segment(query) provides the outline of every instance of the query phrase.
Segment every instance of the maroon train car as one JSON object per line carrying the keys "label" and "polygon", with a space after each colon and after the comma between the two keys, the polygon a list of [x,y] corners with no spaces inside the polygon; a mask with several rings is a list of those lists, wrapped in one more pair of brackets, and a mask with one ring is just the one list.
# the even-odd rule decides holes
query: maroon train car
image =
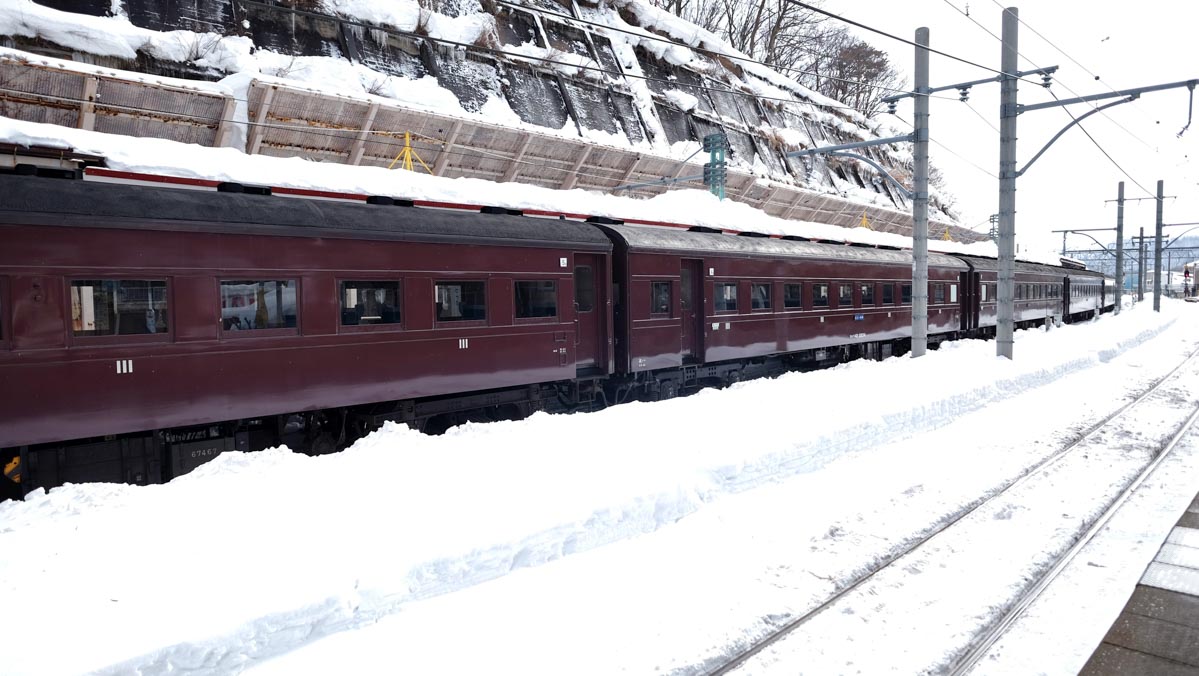
{"label": "maroon train car", "polygon": [[255,448],[282,441],[315,451],[328,450],[388,418],[420,425],[451,425],[460,411],[494,410],[498,418],[546,408],[570,394],[542,384],[572,382],[579,371],[606,375],[612,368],[608,290],[611,242],[596,228],[579,222],[405,207],[139,187],[7,176],[0,186],[0,461],[21,456],[26,489],[77,480],[150,482],[168,479],[225,450]]}
{"label": "maroon train car", "polygon": [[[911,337],[912,257],[908,251],[722,233],[701,228],[681,230],[623,224],[602,225],[615,242],[614,276],[624,284],[614,292],[617,298],[616,320],[617,372],[666,397],[691,387],[775,373],[807,363],[822,364],[859,356],[882,357],[906,351]],[[958,283],[966,264],[947,255],[929,254],[929,334],[933,343],[956,334],[961,324]]]}

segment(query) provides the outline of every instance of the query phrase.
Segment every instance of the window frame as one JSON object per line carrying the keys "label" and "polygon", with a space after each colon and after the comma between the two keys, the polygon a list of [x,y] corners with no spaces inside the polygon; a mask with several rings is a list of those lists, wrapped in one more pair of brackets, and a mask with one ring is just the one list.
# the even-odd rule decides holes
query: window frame
{"label": "window frame", "polygon": [[219,335],[221,339],[243,339],[292,336],[300,336],[302,323],[302,311],[301,280],[298,275],[293,278],[273,279],[251,278],[252,273],[234,278],[223,276],[217,277],[218,309],[220,309],[221,287],[225,282],[249,282],[253,283],[266,282],[293,282],[295,286],[296,308],[296,321],[294,327],[283,327],[259,329],[234,330],[225,328],[223,316],[219,323]]}
{"label": "window frame", "polygon": [[[672,284],[670,280],[651,280],[649,287],[649,316],[656,318],[670,318],[673,314],[674,302]],[[658,309],[656,304],[659,298],[658,293],[661,288],[665,288],[666,309],[662,310]]]}
{"label": "window frame", "polygon": [[[768,313],[773,312],[772,284],[769,282],[750,282],[749,288],[750,296],[750,307],[751,313]],[[755,301],[755,288],[764,288],[766,293],[765,299],[766,303],[765,307],[754,307]]]}
{"label": "window frame", "polygon": [[[338,306],[337,333],[360,333],[398,331],[404,330],[406,314],[403,301],[404,283],[403,278],[358,276],[351,278],[338,276],[335,280],[338,297]],[[365,324],[342,324],[341,314],[344,310],[342,304],[344,297],[343,284],[347,282],[387,282],[396,284],[396,310],[399,316],[399,320],[391,323]]]}
{"label": "window frame", "polygon": [[[512,287],[513,309],[513,319],[516,324],[543,323],[556,323],[561,320],[560,295],[561,287],[559,283],[560,279],[543,277],[538,279],[520,278],[513,279]],[[517,303],[517,286],[522,283],[548,283],[553,284],[554,314],[549,315],[521,317],[519,303]]]}
{"label": "window frame", "polygon": [[[891,306],[895,305],[895,300],[896,296],[895,291],[895,284],[892,282],[886,282],[882,284],[882,292],[880,297],[882,306]],[[890,297],[888,300],[888,294]]]}
{"label": "window frame", "polygon": [[[131,276],[127,274],[91,274],[83,273],[65,276],[62,291],[64,295],[65,329],[68,347],[83,346],[92,347],[114,345],[149,344],[172,343],[175,338],[174,291],[171,277],[158,275]],[[72,327],[72,302],[71,291],[76,281],[126,281],[159,282],[165,283],[164,297],[166,304],[167,330],[160,333],[146,334],[88,335],[76,335]],[[0,335],[0,345],[9,345],[9,340]]]}
{"label": "window frame", "polygon": [[[855,284],[851,282],[838,282],[838,301],[837,308],[851,308],[855,307],[854,298],[854,290]],[[845,303],[845,290],[848,289],[849,291],[848,303]]]}
{"label": "window frame", "polygon": [[[490,301],[488,291],[489,281],[486,277],[466,276],[461,278],[445,277],[434,278],[432,287],[433,323],[434,328],[471,327],[488,325],[490,314]],[[484,315],[482,319],[442,319],[439,315],[438,287],[443,284],[463,284],[466,283],[477,283],[481,285],[483,293],[483,300],[482,304]],[[516,311],[513,307],[513,318]]]}
{"label": "window frame", "polygon": [[[739,286],[737,282],[719,281],[714,281],[713,306],[714,314],[734,314],[739,312]],[[719,308],[719,304],[722,300],[722,296],[721,291],[722,287],[731,287],[734,291],[732,300],[733,308]]]}
{"label": "window frame", "polygon": [[[871,306],[871,307],[876,305],[875,292],[876,283],[872,282],[859,282],[860,305],[863,307]],[[869,299],[868,301],[867,291],[869,291]]]}
{"label": "window frame", "polygon": [[[594,312],[597,302],[596,283],[596,271],[592,265],[576,263],[571,274],[571,281],[573,294],[572,305],[576,313]],[[580,279],[579,272],[580,269],[586,269],[590,278],[590,305],[583,307],[579,295],[581,287],[578,283]]]}
{"label": "window frame", "polygon": [[914,284],[910,283],[901,284],[900,295],[900,305],[913,305]]}
{"label": "window frame", "polygon": [[[795,311],[805,309],[804,296],[804,282],[796,281],[794,282],[784,282],[782,287],[783,307],[783,311]],[[798,287],[798,305],[787,305],[788,295],[787,291],[789,287]]]}
{"label": "window frame", "polygon": [[[812,308],[815,309],[823,308],[827,309],[832,307],[831,302],[831,282],[812,282]],[[817,303],[817,290],[822,288],[824,291],[824,303]]]}

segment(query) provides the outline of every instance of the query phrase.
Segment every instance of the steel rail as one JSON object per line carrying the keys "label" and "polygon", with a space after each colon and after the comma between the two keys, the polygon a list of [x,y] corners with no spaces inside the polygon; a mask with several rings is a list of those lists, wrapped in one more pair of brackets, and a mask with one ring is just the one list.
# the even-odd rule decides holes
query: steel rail
{"label": "steel rail", "polygon": [[[1199,354],[1197,347],[1172,370],[1155,381],[1137,397],[1087,428],[1077,439],[1039,462],[1024,469],[1017,477],[975,502],[968,504],[954,516],[938,525],[892,556],[882,560],[877,566],[866,572],[817,606],[754,643],[748,648],[732,656],[710,671],[704,672],[709,676],[720,676],[731,672],[762,651],[778,642],[815,618],[834,604],[900,560],[965,518],[990,504],[1071,454],[1103,428],[1154,394]],[[1198,409],[1183,427],[1191,424],[1199,415]]]}
{"label": "steel rail", "polygon": [[1171,454],[1183,437],[1192,431],[1199,416],[1199,407],[1198,406],[1165,445],[1156,454],[1154,458],[1123,491],[1114,498],[1086,532],[1069,549],[1064,552],[1052,566],[1021,594],[1004,615],[972,645],[962,657],[955,662],[948,673],[956,675],[969,673],[985,655],[988,651],[1060,575],[1082,550],[1094,539],[1145,480],[1151,476],[1165,459]]}

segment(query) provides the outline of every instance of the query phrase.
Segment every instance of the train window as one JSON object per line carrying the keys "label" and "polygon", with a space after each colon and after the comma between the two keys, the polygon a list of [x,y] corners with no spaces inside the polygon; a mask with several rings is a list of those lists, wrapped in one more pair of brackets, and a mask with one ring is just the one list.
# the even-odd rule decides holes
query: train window
{"label": "train window", "polygon": [[752,283],[750,287],[751,293],[751,309],[756,310],[767,310],[771,309],[771,285],[768,283]]}
{"label": "train window", "polygon": [[737,311],[737,283],[719,282],[715,284],[715,312]]}
{"label": "train window", "polygon": [[680,306],[682,311],[688,311],[692,309],[692,297],[693,291],[692,268],[683,265],[680,270]]}
{"label": "train window", "polygon": [[1023,285],[1019,284],[1016,284],[1014,289],[1015,293],[1015,300],[1019,300],[1023,298],[1023,292],[1022,294]]}
{"label": "train window", "polygon": [[861,304],[864,306],[874,304],[874,283],[864,283],[860,285]]}
{"label": "train window", "polygon": [[802,284],[798,283],[789,283],[784,285],[784,308],[791,309],[802,309],[803,305],[802,298]]}
{"label": "train window", "polygon": [[400,286],[398,281],[342,281],[339,285],[339,292],[341,303],[341,326],[388,324],[400,324],[401,316],[399,308]]}
{"label": "train window", "polygon": [[168,330],[167,281],[143,280],[105,280],[72,280],[70,292],[72,317],[72,334],[77,337],[129,335],[165,334]]}
{"label": "train window", "polygon": [[293,328],[297,327],[297,280],[224,280],[220,282],[222,328],[227,331]]}
{"label": "train window", "polygon": [[952,303],[956,303],[958,299],[958,291],[957,284],[949,284],[949,301]]}
{"label": "train window", "polygon": [[829,307],[829,284],[814,284],[812,288],[813,290],[813,307]]}
{"label": "train window", "polygon": [[574,271],[575,301],[577,311],[582,312],[588,312],[594,310],[595,300],[594,272],[590,266],[576,266]]}
{"label": "train window", "polygon": [[853,284],[839,284],[839,290],[838,307],[851,307],[853,304]]}
{"label": "train window", "polygon": [[911,284],[903,284],[901,290],[901,304],[912,304],[912,296],[913,288]]}
{"label": "train window", "polygon": [[980,301],[984,302],[988,301],[988,294],[989,284],[982,284],[980,288],[981,295],[980,296]]}
{"label": "train window", "polygon": [[486,320],[486,306],[485,283],[481,281],[440,281],[435,284],[436,300],[436,321],[443,322]]}
{"label": "train window", "polygon": [[941,283],[937,283],[932,285],[933,297],[933,303],[945,303],[945,285]]}
{"label": "train window", "polygon": [[669,314],[671,311],[671,295],[670,282],[664,281],[651,282],[651,314]]}
{"label": "train window", "polygon": [[894,285],[891,283],[887,283],[882,286],[882,303],[885,305],[894,305]]}
{"label": "train window", "polygon": [[514,283],[515,303],[515,318],[528,318],[551,317],[557,316],[557,282],[549,280],[541,281],[518,281]]}

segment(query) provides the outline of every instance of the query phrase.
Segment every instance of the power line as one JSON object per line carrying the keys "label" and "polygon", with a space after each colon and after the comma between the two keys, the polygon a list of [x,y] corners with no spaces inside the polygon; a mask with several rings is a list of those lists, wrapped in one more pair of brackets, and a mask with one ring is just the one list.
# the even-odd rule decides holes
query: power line
{"label": "power line", "polygon": [[[1072,62],[1090,75],[1097,81],[1101,81],[1099,77],[1084,66],[1021,18],[1017,17],[1017,21],[1028,29]],[[1153,146],[1122,125],[1105,112],[1101,112],[1102,115],[1130,136],[1148,148],[1153,149]],[[1062,81],[1061,86],[1076,97],[1082,97]],[[1033,61],[1018,52],[1019,56],[1027,61],[1035,67],[1039,67]],[[1007,11],[998,0],[991,1],[1002,10]],[[1104,86],[1114,93],[1117,91],[1105,82]],[[985,31],[1001,42],[1002,40],[989,31]],[[1144,111],[1140,109],[1139,105],[1134,103],[1135,107],[1148,117]],[[1096,104],[1088,102],[1091,107],[1095,108]],[[983,27],[976,21],[975,23]]]}
{"label": "power line", "polygon": [[789,3],[824,15],[854,26],[912,46],[927,50],[928,52],[949,58],[971,66],[1007,77],[1011,77],[1028,83],[1041,85],[1032,81],[1019,78],[1014,75],[982,65],[972,61],[925,46],[858,22],[796,0],[784,0]]}
{"label": "power line", "polygon": [[[1147,194],[1152,195],[1156,200],[1156,194],[1150,191],[1138,182],[1126,171],[1123,168],[1095,139],[1077,120],[1073,114],[1064,106],[1060,107],[1072,120],[1076,122],[1079,128],[1116,168],[1130,180],[1135,185]],[[1054,92],[1050,91],[1055,100],[1060,100]]]}
{"label": "power line", "polygon": [[997,127],[989,120],[969,103],[970,102],[963,101],[964,105],[981,120],[997,133],[1001,133],[998,127]]}
{"label": "power line", "polygon": [[[929,140],[960,159],[965,162],[970,166],[987,175],[994,179],[998,180],[998,176],[976,164],[942,143],[930,136]],[[898,115],[894,115],[902,122],[910,126],[914,126],[909,123]]]}

